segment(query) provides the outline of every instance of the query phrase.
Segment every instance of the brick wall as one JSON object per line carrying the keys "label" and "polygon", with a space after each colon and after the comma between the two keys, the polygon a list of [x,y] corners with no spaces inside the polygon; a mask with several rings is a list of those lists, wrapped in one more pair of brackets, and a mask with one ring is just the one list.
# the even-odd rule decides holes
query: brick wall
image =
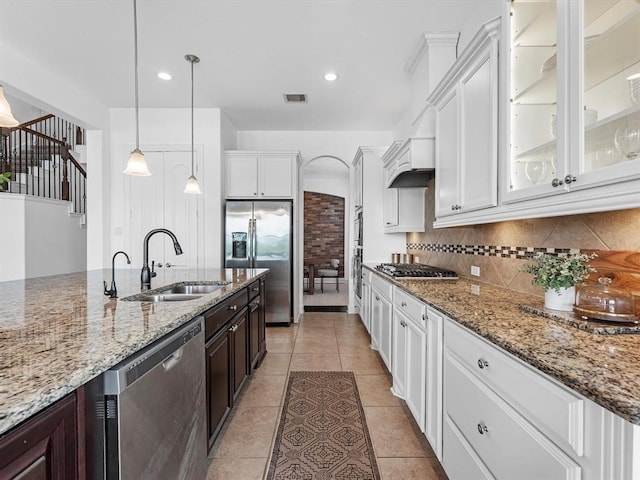
{"label": "brick wall", "polygon": [[314,192],[304,191],[304,255],[305,263],[311,263],[317,267],[321,265],[328,265],[331,259],[340,259],[339,277],[344,277],[344,237],[345,199],[342,197]]}

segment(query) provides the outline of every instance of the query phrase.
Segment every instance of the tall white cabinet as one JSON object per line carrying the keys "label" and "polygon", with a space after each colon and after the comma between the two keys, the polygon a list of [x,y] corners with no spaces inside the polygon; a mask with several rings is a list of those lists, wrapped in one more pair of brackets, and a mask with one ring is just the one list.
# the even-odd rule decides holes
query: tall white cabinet
{"label": "tall white cabinet", "polygon": [[387,151],[387,147],[376,147],[360,146],[357,151],[353,161],[354,185],[354,216],[362,211],[363,233],[363,263],[371,263],[390,262],[389,252],[406,252],[406,235],[402,233],[386,233],[383,220],[386,207],[384,193],[383,165],[382,156]]}
{"label": "tall white cabinet", "polygon": [[429,97],[428,102],[436,106],[436,215],[438,219],[453,215],[496,206],[498,197],[497,178],[498,152],[498,47],[501,19],[496,19],[483,26]]}

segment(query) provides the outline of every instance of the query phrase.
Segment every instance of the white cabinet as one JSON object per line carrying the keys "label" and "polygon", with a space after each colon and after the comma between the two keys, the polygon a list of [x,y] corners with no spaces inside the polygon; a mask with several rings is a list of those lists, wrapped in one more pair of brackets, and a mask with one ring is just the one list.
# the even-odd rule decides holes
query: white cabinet
{"label": "white cabinet", "polygon": [[425,232],[425,222],[424,189],[420,188],[384,188],[384,215],[383,219],[385,232],[391,233],[398,232]]}
{"label": "white cabinet", "polygon": [[[391,252],[402,252],[406,250],[406,235],[387,231],[384,227],[384,219],[387,214],[386,209],[386,199],[384,195],[383,163],[381,157],[388,149],[384,147],[374,147],[360,146],[357,151],[353,161],[354,182],[353,187],[355,202],[355,210],[362,213],[362,232],[363,238],[362,261],[366,263],[372,263],[389,262],[389,256]],[[399,210],[394,208],[395,213]]]}
{"label": "white cabinet", "polygon": [[426,337],[425,318],[426,306],[415,298],[398,287],[394,287],[393,302],[394,306],[393,315],[394,324],[393,341],[393,393],[405,400],[419,427],[423,432],[425,419],[426,345],[427,341]]}
{"label": "white cabinet", "polygon": [[371,280],[371,333],[372,347],[378,351],[384,363],[389,371],[392,371],[392,344],[393,346],[392,330],[393,313],[392,306],[392,295],[393,287],[391,283],[376,275],[372,275]]}
{"label": "white cabinet", "polygon": [[[456,323],[444,317],[443,436],[442,462],[449,479],[454,480],[472,478],[550,480],[558,479],[593,480],[609,479],[630,480],[637,478],[638,461],[629,461],[637,455],[637,445],[633,445],[633,436],[639,431],[636,427],[564,386]],[[612,436],[617,436],[619,442],[612,448]]]}
{"label": "white cabinet", "polygon": [[428,102],[436,106],[436,218],[440,218],[497,206],[498,124],[498,46],[500,31],[500,19],[496,19],[483,26],[429,97]]}
{"label": "white cabinet", "polygon": [[387,188],[392,179],[400,172],[410,170],[413,164],[417,162],[416,157],[429,157],[427,163],[433,163],[433,152],[429,152],[429,146],[433,147],[433,141],[428,142],[427,139],[411,139],[404,142],[395,142],[387,149],[382,158],[384,165],[384,181],[382,187],[384,204],[383,209],[383,225],[385,233],[408,232],[425,232],[425,221],[424,188]]}
{"label": "white cabinet", "polygon": [[424,432],[437,458],[442,462],[443,408],[442,402],[443,382],[443,341],[444,317],[439,311],[427,306],[425,319],[426,323],[426,338],[427,342],[426,351],[426,369],[425,373],[426,381],[425,426]]}
{"label": "white cabinet", "polygon": [[294,198],[297,186],[297,169],[300,158],[299,152],[262,152],[228,151],[225,154],[225,193],[227,198]]}
{"label": "white cabinet", "polygon": [[367,270],[363,268],[362,277],[362,289],[361,308],[360,313],[361,319],[368,333],[371,335],[371,292],[370,277],[371,273]]}
{"label": "white cabinet", "polygon": [[[634,102],[631,95],[629,77],[640,72],[640,53],[636,47],[640,41],[640,4],[632,0],[601,2],[592,0],[582,1],[525,2],[517,0],[511,3],[510,40],[512,53],[509,59],[512,78],[510,97],[511,140],[505,201],[519,201],[564,194],[640,178],[640,111],[638,99]],[[526,24],[530,33],[526,35],[520,30]],[[555,31],[567,32],[556,40]]]}

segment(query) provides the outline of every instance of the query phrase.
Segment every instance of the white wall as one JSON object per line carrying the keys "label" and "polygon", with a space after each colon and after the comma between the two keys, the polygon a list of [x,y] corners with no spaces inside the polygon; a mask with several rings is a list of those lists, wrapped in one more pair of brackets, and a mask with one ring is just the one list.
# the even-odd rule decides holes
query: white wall
{"label": "white wall", "polygon": [[[206,268],[221,268],[222,235],[221,230],[222,198],[221,153],[222,149],[221,136],[221,117],[219,109],[204,109],[196,108],[194,112],[194,142],[197,148],[203,148],[203,163],[198,178],[203,193],[204,215],[200,222],[204,230],[204,264]],[[131,150],[135,144],[135,115],[133,109],[111,109],[111,178],[110,193],[112,208],[110,237],[113,253],[128,244],[127,219],[128,206],[124,204],[124,177],[122,173],[128,160],[127,152]],[[142,108],[140,112],[140,148],[144,152],[144,146],[182,146],[191,149],[191,109],[158,109]],[[142,264],[138,263],[130,268],[140,268]],[[143,238],[139,238],[140,249],[142,249]],[[182,183],[187,181],[180,178],[175,181]]]}
{"label": "white wall", "polygon": [[[417,128],[424,129],[424,126],[412,125],[427,105],[426,100],[430,93],[437,85],[437,81],[430,82],[429,78],[441,78],[450,65],[445,66],[442,73],[435,74],[429,71],[429,62],[427,61],[428,51],[426,51],[417,63],[411,77],[411,100],[405,114],[396,125],[393,131],[394,140],[403,140],[414,134]],[[458,56],[472,39],[482,25],[495,18],[501,16],[504,5],[504,0],[488,0],[481,2],[476,2],[476,5],[466,4],[464,6],[473,10],[464,15],[466,19],[459,31],[460,34],[457,47]],[[427,130],[433,131],[435,127],[432,119],[426,116]],[[413,59],[416,52],[407,52],[407,59]],[[416,39],[417,45],[419,39]]]}
{"label": "white wall", "polygon": [[339,158],[350,164],[358,147],[362,145],[383,146],[389,145],[392,140],[391,132],[312,131],[238,131],[238,149],[243,150],[300,150],[303,162],[321,156],[333,156]]}
{"label": "white wall", "polygon": [[86,262],[88,268],[100,268],[108,262],[108,243],[104,245],[104,239],[108,237],[108,221],[110,206],[108,192],[99,187],[102,182],[109,183],[109,176],[104,176],[106,160],[109,156],[108,134],[109,114],[107,107],[99,100],[74,84],[72,79],[64,78],[53,72],[44,70],[42,66],[21,53],[0,42],[0,82],[4,87],[6,93],[40,109],[65,118],[81,126],[101,133],[95,138],[87,134],[88,157],[87,216],[87,237],[91,246],[88,248]]}
{"label": "white wall", "polygon": [[87,230],[80,226],[80,217],[68,215],[69,202],[53,200],[27,195],[1,193],[0,198],[0,216],[5,226],[4,234],[0,236],[0,251],[4,252],[3,265],[0,271],[0,281],[14,280],[82,271],[86,270],[87,260],[86,250],[87,240]]}

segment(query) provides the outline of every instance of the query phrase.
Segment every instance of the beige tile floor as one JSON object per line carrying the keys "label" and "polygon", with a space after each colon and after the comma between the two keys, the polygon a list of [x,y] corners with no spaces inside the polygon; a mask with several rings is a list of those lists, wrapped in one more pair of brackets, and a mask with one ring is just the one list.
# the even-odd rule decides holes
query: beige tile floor
{"label": "beige tile floor", "polygon": [[358,316],[344,313],[305,313],[301,322],[288,328],[276,327],[267,328],[267,357],[249,380],[238,400],[211,452],[212,459],[207,480],[263,480],[265,476],[283,401],[288,372],[295,370],[341,370],[354,371],[382,480],[446,480],[446,476],[424,436],[419,430],[404,402],[390,394],[391,379],[379,356],[369,348],[370,339]]}

